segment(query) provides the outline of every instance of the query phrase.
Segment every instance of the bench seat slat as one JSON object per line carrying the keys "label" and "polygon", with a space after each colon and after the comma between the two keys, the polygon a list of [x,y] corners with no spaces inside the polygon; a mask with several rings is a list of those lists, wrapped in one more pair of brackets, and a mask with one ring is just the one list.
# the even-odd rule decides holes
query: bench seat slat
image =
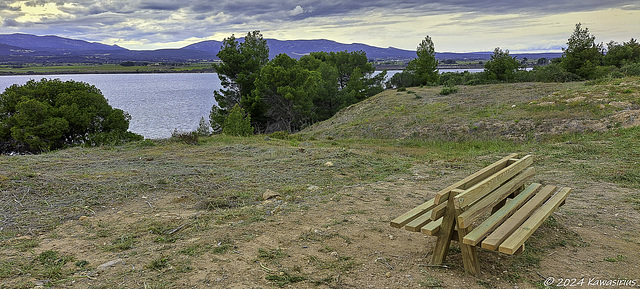
{"label": "bench seat slat", "polygon": [[421,232],[431,236],[435,236],[438,232],[441,226],[443,219],[444,218],[439,218],[438,220],[431,222],[421,228]]}
{"label": "bench seat slat", "polygon": [[537,183],[533,183],[524,190],[513,199],[506,203],[502,208],[497,211],[464,237],[463,243],[466,244],[475,246],[479,243],[505,220],[511,216],[516,211],[538,191],[543,186]]}
{"label": "bench seat slat", "polygon": [[398,217],[391,221],[390,223],[392,227],[400,228],[418,217],[431,210],[435,207],[434,199],[430,199],[430,200],[410,210]]}
{"label": "bench seat slat", "polygon": [[535,168],[530,167],[509,181],[498,188],[482,199],[475,203],[461,214],[458,217],[458,226],[465,228],[469,226],[473,222],[483,213],[489,210],[506,198],[512,193],[523,185],[530,179],[532,178],[535,173]]}
{"label": "bench seat slat", "polygon": [[500,245],[499,251],[508,254],[514,254],[517,250],[550,215],[554,211],[559,207],[560,203],[566,200],[567,197],[571,190],[571,188],[562,188],[541,207],[528,219]]}
{"label": "bench seat slat", "polygon": [[420,232],[420,229],[425,225],[431,222],[432,221],[431,216],[431,211],[428,211],[405,225],[404,228],[409,231],[416,232]]}
{"label": "bench seat slat", "polygon": [[444,215],[446,211],[447,203],[445,202],[441,204],[436,206],[431,212],[431,218],[432,220],[436,220],[440,218]]}
{"label": "bench seat slat", "polygon": [[454,203],[456,208],[459,209],[467,207],[483,197],[487,194],[500,186],[514,176],[529,166],[533,163],[533,158],[531,155],[527,155],[519,160],[491,176],[476,184],[472,187],[466,190],[465,192],[454,197]]}
{"label": "bench seat slat", "polygon": [[482,242],[482,248],[494,251],[498,249],[501,243],[508,237],[538,208],[558,189],[554,186],[548,185],[545,186],[532,198],[514,214],[501,225]]}

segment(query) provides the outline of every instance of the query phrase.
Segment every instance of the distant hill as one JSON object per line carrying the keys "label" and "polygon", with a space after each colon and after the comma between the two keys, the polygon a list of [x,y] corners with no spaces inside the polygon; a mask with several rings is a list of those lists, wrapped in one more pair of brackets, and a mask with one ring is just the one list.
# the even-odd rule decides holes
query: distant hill
{"label": "distant hill", "polygon": [[[351,44],[345,44],[330,40],[323,39],[315,40],[288,40],[266,39],[270,50],[270,57],[272,58],[279,54],[285,53],[291,57],[296,58],[306,55],[312,52],[323,51],[328,52],[351,51],[364,51],[370,59],[411,59],[416,56],[415,51],[398,49],[390,47],[388,48],[381,48],[359,43]],[[204,51],[216,54],[220,51],[222,45],[221,41],[210,40],[212,41],[205,41],[186,46],[182,49],[190,49]],[[238,41],[242,42],[245,38],[239,38]]]}
{"label": "distant hill", "polygon": [[[38,63],[118,63],[126,61],[167,62],[185,62],[214,61],[218,59],[216,55],[221,48],[223,42],[213,40],[199,42],[177,49],[139,50],[131,50],[117,46],[53,36],[40,36],[16,33],[18,34],[0,34],[0,63],[9,64]],[[356,43],[352,44],[346,44],[324,39],[314,40],[287,40],[267,39],[267,43],[270,49],[270,57],[274,57],[279,54],[284,53],[294,58],[298,58],[311,52],[322,51],[328,52],[349,51],[364,51],[370,60],[393,60],[406,61],[415,58],[415,51],[399,49],[391,47],[385,48]],[[436,58],[440,59],[473,60],[489,60],[491,52],[457,53],[445,53],[436,53]],[[549,59],[559,57],[561,53],[546,53],[544,54],[511,54],[520,58],[526,57],[532,59],[544,57]],[[238,39],[243,42],[243,37]]]}
{"label": "distant hill", "polygon": [[36,51],[50,51],[52,52],[65,51],[121,51],[125,49],[116,45],[111,46],[99,43],[71,39],[55,36],[40,36],[16,33],[17,34],[4,34],[0,35],[0,43]]}

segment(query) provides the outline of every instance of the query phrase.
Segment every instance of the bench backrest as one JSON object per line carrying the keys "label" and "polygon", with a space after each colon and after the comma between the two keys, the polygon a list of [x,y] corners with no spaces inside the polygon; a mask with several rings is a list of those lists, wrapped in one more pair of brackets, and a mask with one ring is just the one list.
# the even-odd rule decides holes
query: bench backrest
{"label": "bench backrest", "polygon": [[533,158],[530,154],[519,159],[511,158],[504,162],[504,166],[497,166],[494,173],[465,189],[456,189],[452,190],[455,209],[459,211],[457,219],[457,223],[459,227],[466,228],[480,217],[487,211],[495,211],[496,207],[516,191],[523,189],[524,184],[530,180],[535,174],[535,169],[530,167],[533,162]]}

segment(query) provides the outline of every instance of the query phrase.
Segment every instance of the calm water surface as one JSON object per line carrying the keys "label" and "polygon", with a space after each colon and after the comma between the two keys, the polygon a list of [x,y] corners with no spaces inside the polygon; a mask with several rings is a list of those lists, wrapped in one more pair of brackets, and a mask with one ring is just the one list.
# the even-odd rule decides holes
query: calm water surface
{"label": "calm water surface", "polygon": [[213,91],[222,88],[216,73],[178,73],[176,74],[98,74],[64,75],[12,76],[0,76],[0,91],[14,84],[23,84],[32,79],[39,80],[43,78],[82,81],[94,85],[102,91],[112,107],[121,109],[129,113],[132,117],[129,130],[148,138],[154,139],[170,137],[175,129],[182,132],[193,131],[197,129],[199,122],[203,116],[208,121],[210,111],[215,102]]}

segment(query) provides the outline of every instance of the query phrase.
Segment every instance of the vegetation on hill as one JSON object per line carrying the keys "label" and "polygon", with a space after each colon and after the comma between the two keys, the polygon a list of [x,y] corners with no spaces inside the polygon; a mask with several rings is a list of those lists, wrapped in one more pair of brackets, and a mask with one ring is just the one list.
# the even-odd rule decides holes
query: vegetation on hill
{"label": "vegetation on hill", "polygon": [[222,84],[223,88],[215,92],[217,104],[212,108],[211,123],[214,131],[224,131],[223,124],[234,106],[239,105],[251,117],[252,125],[258,133],[270,133],[276,131],[296,132],[308,124],[329,118],[340,109],[362,100],[383,90],[384,73],[373,76],[374,69],[364,52],[315,52],[297,59],[281,54],[269,61],[269,47],[258,30],[247,34],[241,44],[232,36],[225,39],[218,55],[222,63],[214,65]]}
{"label": "vegetation on hill", "polygon": [[[238,43],[233,36],[225,40],[223,48],[218,55],[223,62],[215,66],[225,88],[215,93],[218,105],[212,108],[211,122],[215,131],[222,131],[222,125],[231,108],[238,104],[251,117],[252,125],[257,133],[270,133],[276,131],[296,132],[310,125],[329,118],[341,109],[365,99],[382,91],[384,73],[372,77],[373,70],[364,53],[333,52],[329,53],[319,52],[304,56],[297,60],[282,54],[268,62],[269,47],[257,30],[248,34],[244,43]],[[622,44],[610,42],[606,52],[601,44],[595,44],[595,37],[579,23],[570,37],[561,59],[555,59],[549,64],[545,61],[530,71],[522,70],[523,64],[505,50],[498,47],[484,65],[484,73],[438,73],[433,40],[427,35],[417,48],[417,57],[409,62],[403,71],[394,75],[386,84],[386,88],[396,88],[403,90],[409,87],[445,85],[439,94],[446,95],[453,94],[459,91],[456,85],[475,85],[499,83],[546,82],[566,82],[580,80],[608,79],[640,75],[640,45],[633,39]]]}

